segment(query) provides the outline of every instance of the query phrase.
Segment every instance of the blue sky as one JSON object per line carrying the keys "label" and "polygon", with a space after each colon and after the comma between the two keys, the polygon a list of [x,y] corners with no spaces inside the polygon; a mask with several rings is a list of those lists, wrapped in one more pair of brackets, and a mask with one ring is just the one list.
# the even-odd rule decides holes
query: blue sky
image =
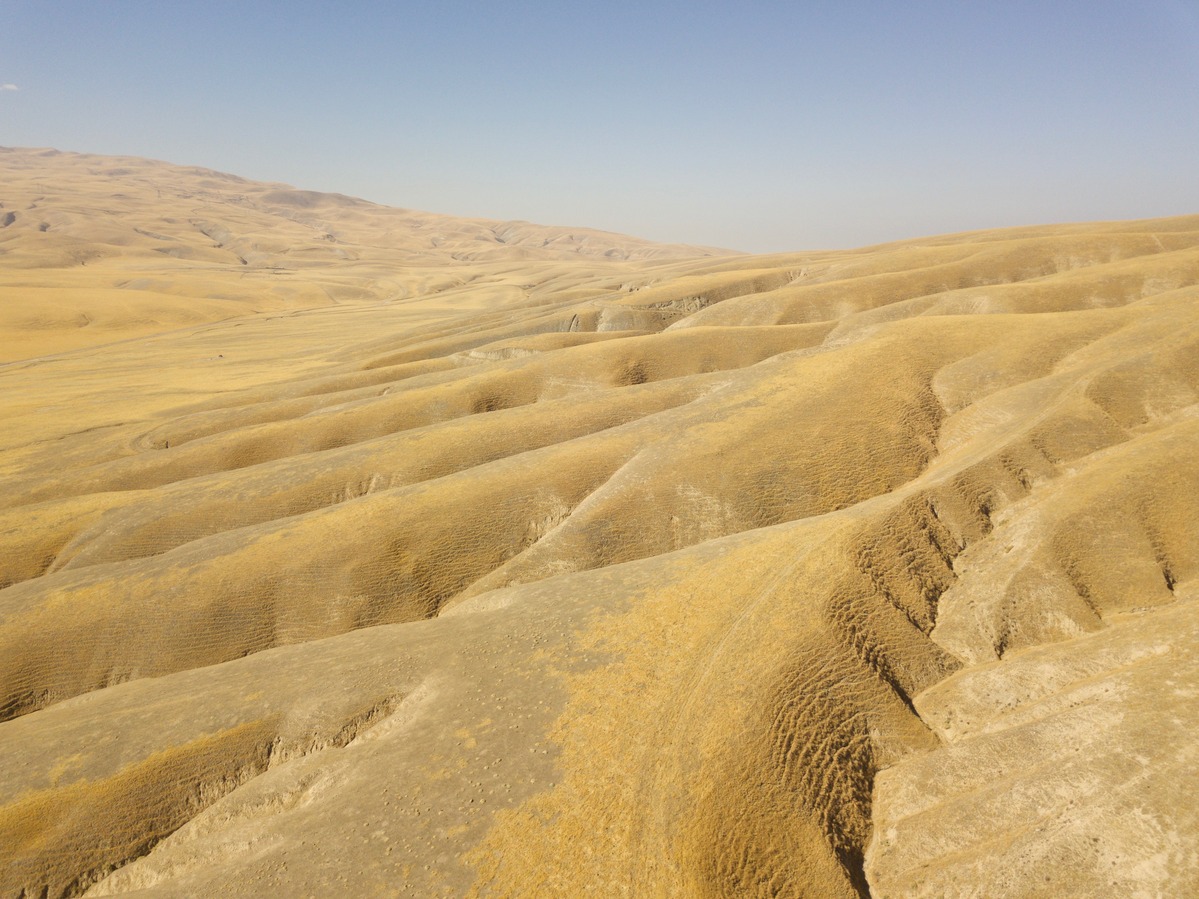
{"label": "blue sky", "polygon": [[430,211],[602,228],[655,238],[762,251],[852,246],[919,235],[1009,225],[1199,213],[1199,0],[993,2],[629,3],[187,2],[0,0],[0,144],[146,156]]}

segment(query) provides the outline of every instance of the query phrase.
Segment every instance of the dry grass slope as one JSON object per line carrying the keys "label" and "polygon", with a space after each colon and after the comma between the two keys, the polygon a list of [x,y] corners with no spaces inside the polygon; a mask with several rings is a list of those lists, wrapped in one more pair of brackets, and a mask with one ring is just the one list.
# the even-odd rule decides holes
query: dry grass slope
{"label": "dry grass slope", "polygon": [[5,895],[187,895],[638,896],[1182,895],[1199,890],[1198,822],[1179,785],[1194,779],[1199,502],[1199,217],[960,234],[850,251],[750,257],[528,224],[456,220],[140,160],[0,151],[0,284],[4,284],[0,524],[0,890]]}

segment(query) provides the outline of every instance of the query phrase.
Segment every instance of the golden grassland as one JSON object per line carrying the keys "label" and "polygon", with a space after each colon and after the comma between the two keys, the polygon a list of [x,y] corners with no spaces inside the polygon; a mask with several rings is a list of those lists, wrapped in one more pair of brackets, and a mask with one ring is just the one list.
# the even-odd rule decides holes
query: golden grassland
{"label": "golden grassland", "polygon": [[0,890],[6,895],[220,895],[986,897],[1182,895],[1199,890],[1199,814],[1192,801],[1199,688],[1199,217],[971,232],[860,249],[759,256],[659,244],[594,231],[446,218],[144,160],[0,149]]}

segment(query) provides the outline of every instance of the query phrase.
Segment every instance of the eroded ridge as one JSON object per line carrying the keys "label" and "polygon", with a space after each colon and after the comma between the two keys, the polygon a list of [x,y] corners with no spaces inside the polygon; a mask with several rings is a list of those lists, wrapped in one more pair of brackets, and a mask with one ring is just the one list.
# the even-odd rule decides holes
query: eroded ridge
{"label": "eroded ridge", "polygon": [[[1199,825],[1171,785],[1190,776],[1199,477],[1199,218],[971,233],[850,251],[750,257],[561,229],[450,220],[156,163],[2,153],[17,186],[42,164],[57,166],[59,191],[10,204],[0,276],[15,299],[0,320],[20,359],[0,369],[0,637],[0,845],[5,890],[15,895],[252,895],[273,894],[834,896],[1188,894],[1199,885],[1191,846]],[[96,203],[99,176],[129,181],[123,218]]]}

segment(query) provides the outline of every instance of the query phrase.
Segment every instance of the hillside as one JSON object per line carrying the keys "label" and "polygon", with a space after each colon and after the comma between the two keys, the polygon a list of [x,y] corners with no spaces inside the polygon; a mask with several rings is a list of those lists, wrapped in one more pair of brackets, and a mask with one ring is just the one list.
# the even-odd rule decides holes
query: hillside
{"label": "hillside", "polygon": [[389,302],[461,286],[460,270],[518,294],[522,283],[514,270],[524,262],[638,260],[710,255],[721,251],[661,244],[593,230],[460,218],[386,207],[342,195],[299,190],[288,185],[254,182],[230,174],[130,157],[109,157],[44,150],[0,148],[0,287],[8,298],[0,312],[0,332],[5,336],[0,362],[155,333],[166,329],[248,315],[336,305]]}
{"label": "hillside", "polygon": [[0,242],[0,417],[0,891],[5,895],[219,895],[983,897],[1184,895],[1199,891],[1194,773],[1199,760],[1199,217],[973,232],[846,251],[753,256],[660,245],[598,232],[450,219],[138,160],[4,150]]}

